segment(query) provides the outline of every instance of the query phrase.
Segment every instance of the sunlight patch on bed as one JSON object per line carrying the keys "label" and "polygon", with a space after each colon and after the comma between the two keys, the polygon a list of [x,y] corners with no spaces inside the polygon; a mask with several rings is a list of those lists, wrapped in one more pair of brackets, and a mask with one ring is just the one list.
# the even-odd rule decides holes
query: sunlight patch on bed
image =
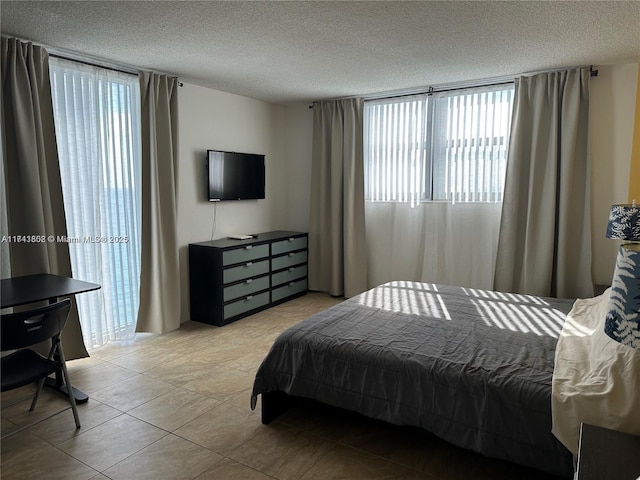
{"label": "sunlight patch on bed", "polygon": [[562,329],[565,317],[563,313],[548,306],[536,305],[516,305],[502,301],[488,300],[471,300],[480,313],[482,319],[486,325],[526,333],[533,333],[537,335],[544,335],[558,337]]}
{"label": "sunlight patch on bed", "polygon": [[[528,295],[513,294],[469,288],[462,288],[468,302],[460,302],[460,297],[452,294],[461,290],[450,291],[451,287],[405,281],[394,281],[360,295],[359,303],[365,306],[391,312],[403,313],[451,321],[456,318],[458,309],[476,309],[478,321],[488,326],[516,332],[531,333],[541,336],[559,337],[565,321],[565,314],[553,307],[547,299]],[[451,302],[455,296],[456,302]]]}
{"label": "sunlight patch on bed", "polygon": [[509,302],[518,304],[523,303],[541,305],[541,306],[550,304],[543,298],[530,295],[508,293],[486,290],[467,288],[463,288],[463,290],[468,296],[493,300],[497,300],[505,302]]}
{"label": "sunlight patch on bed", "polygon": [[442,297],[432,285],[427,292],[422,289],[418,290],[409,282],[396,282],[396,286],[383,286],[379,287],[377,295],[370,292],[362,294],[359,303],[364,306],[394,312],[407,313],[417,315],[425,315],[438,319],[451,320],[451,316]]}

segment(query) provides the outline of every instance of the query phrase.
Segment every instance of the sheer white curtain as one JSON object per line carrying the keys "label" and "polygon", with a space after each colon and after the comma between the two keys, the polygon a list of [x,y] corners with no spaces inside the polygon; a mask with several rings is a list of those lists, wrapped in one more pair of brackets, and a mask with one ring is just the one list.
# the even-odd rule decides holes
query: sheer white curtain
{"label": "sheer white curtain", "polygon": [[369,280],[370,287],[392,280],[412,280],[491,289],[493,284],[510,122],[513,87],[503,85],[469,90],[367,102],[365,110],[365,215]]}
{"label": "sheer white curtain", "polygon": [[51,57],[51,85],[69,244],[73,274],[76,278],[101,284],[101,290],[77,296],[77,301],[85,344],[89,349],[101,346],[111,340],[131,338],[134,334],[139,301],[140,263],[141,168],[139,83],[137,76],[124,74]]}
{"label": "sheer white curtain", "polygon": [[413,208],[405,203],[382,203],[366,202],[365,213],[368,255],[369,286],[372,287],[391,280],[410,280],[486,289],[492,289],[500,221],[501,203],[465,203],[425,202]]}

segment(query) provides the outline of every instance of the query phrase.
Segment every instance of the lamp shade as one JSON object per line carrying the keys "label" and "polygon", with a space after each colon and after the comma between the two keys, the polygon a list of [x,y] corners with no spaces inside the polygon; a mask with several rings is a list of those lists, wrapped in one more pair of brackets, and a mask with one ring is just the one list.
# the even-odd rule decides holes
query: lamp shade
{"label": "lamp shade", "polygon": [[605,333],[614,340],[624,345],[640,350],[640,250],[620,246],[618,252],[610,294],[610,298],[605,320]]}
{"label": "lamp shade", "polygon": [[606,235],[607,238],[631,241],[640,241],[640,206],[634,204],[622,204],[612,205]]}

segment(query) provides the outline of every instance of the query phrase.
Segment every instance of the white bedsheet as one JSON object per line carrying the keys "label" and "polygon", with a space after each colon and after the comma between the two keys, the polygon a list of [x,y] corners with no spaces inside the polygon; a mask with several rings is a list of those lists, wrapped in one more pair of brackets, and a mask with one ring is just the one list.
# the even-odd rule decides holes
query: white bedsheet
{"label": "white bedsheet", "polygon": [[552,432],[573,454],[578,453],[580,423],[586,423],[640,435],[640,350],[636,350],[614,341],[604,333],[604,320],[609,300],[609,289],[603,295],[589,299],[578,299],[566,320],[556,348],[554,372],[552,382]]}

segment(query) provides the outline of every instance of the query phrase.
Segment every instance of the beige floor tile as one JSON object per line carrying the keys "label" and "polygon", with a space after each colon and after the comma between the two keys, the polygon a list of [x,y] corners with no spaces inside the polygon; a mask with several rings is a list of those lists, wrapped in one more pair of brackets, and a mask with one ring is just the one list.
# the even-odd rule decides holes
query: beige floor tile
{"label": "beige floor tile", "polygon": [[92,393],[92,397],[105,404],[125,412],[130,410],[176,388],[174,385],[143,375],[137,375]]}
{"label": "beige floor tile", "polygon": [[72,412],[68,411],[44,421],[30,429],[33,434],[53,445],[57,445],[85,432],[122,414],[120,410],[115,409],[94,399],[90,399],[88,402],[77,405],[81,428],[77,430],[73,417]]}
{"label": "beige floor tile", "polygon": [[229,459],[224,459],[206,472],[197,477],[195,480],[272,480],[272,478],[264,474],[249,467]]}
{"label": "beige floor tile", "polygon": [[183,388],[194,391],[218,400],[223,401],[227,400],[233,396],[252,387],[256,374],[221,366],[210,368],[208,377],[200,379],[184,384]]}
{"label": "beige floor tile", "polygon": [[[227,399],[226,403],[233,405],[242,410],[250,408],[250,402],[252,390],[253,389],[249,388],[235,394]],[[255,411],[259,414],[261,411],[261,403],[260,405],[261,396],[258,396]]]}
{"label": "beige floor tile", "polygon": [[70,375],[73,386],[91,396],[92,392],[98,391],[102,389],[119,383],[129,378],[139,375],[138,373],[128,369],[117,366],[108,362],[103,363],[84,369],[78,371]]}
{"label": "beige floor tile", "polygon": [[128,413],[133,416],[158,427],[168,431],[173,431],[203,414],[221,403],[219,401],[194,392],[181,388],[176,388],[144,404],[129,411]]}
{"label": "beige floor tile", "polygon": [[30,395],[32,395],[35,393],[35,389],[33,385],[30,385],[7,391],[0,393],[0,401],[5,408],[15,402],[20,401]]}
{"label": "beige floor tile", "polygon": [[210,363],[204,359],[200,359],[194,355],[190,356],[184,355],[173,360],[161,364],[145,372],[144,375],[178,386],[182,386],[190,382],[202,379],[206,380],[209,375],[211,367]]}
{"label": "beige floor tile", "polygon": [[273,424],[266,427],[256,429],[254,434],[243,444],[228,454],[229,458],[281,480],[292,480],[301,478],[319,459],[329,451],[330,447],[329,442],[297,429],[280,424]]}
{"label": "beige floor tile", "polygon": [[139,373],[142,373],[156,367],[160,364],[168,362],[181,357],[182,354],[161,348],[156,348],[148,345],[146,348],[137,350],[131,353],[114,358],[110,363],[120,366]]}
{"label": "beige floor tile", "polygon": [[243,350],[243,354],[229,360],[221,365],[223,367],[228,367],[249,373],[254,376],[269,350],[272,344],[271,340],[268,344],[265,342],[257,341],[249,345],[248,345]]}
{"label": "beige floor tile", "polygon": [[103,472],[112,480],[155,480],[159,479],[170,480],[192,479],[208,470],[220,461],[223,457],[209,450],[174,435],[167,435],[156,442],[143,449]]}
{"label": "beige floor tile", "polygon": [[320,437],[336,442],[341,442],[349,436],[361,431],[363,435],[367,435],[378,425],[375,421],[345,410],[332,407],[313,401],[301,401],[294,403],[286,412],[276,419],[276,422],[283,423],[312,433]]}
{"label": "beige floor tile", "polygon": [[196,351],[211,344],[216,335],[223,333],[223,330],[213,326],[196,322],[182,323],[180,329],[174,331],[163,335],[153,340],[153,347],[162,348],[169,351],[185,355],[190,355]]}
{"label": "beige floor tile", "polygon": [[199,362],[201,362],[213,367],[223,366],[242,358],[250,351],[247,347],[247,345],[239,345],[236,343],[216,339],[216,341],[212,342],[209,346],[199,349],[198,352],[194,353],[191,358]]}
{"label": "beige floor tile", "polygon": [[2,416],[18,427],[24,426],[34,422],[39,422],[54,414],[67,418],[70,422],[74,422],[71,410],[65,411],[60,411],[70,407],[69,400],[64,396],[45,387],[40,394],[34,411],[29,410],[35,389],[35,385],[20,389],[20,396],[24,399],[10,406],[4,407],[11,404],[3,401]]}
{"label": "beige floor tile", "polygon": [[0,431],[2,435],[8,434],[9,433],[19,428],[19,427],[4,417],[1,417],[0,427]]}
{"label": "beige floor tile", "polygon": [[29,429],[14,434],[1,440],[1,454],[2,465],[10,461],[16,462],[20,462],[22,458],[30,456],[36,451],[47,445],[47,442],[34,436]]}
{"label": "beige floor tile", "polygon": [[243,410],[228,404],[223,403],[176,430],[175,434],[220,454],[225,455],[239,447],[255,434],[257,430],[265,427],[260,422],[258,414],[248,409]]}
{"label": "beige floor tile", "polygon": [[8,480],[30,480],[44,478],[58,480],[88,480],[99,473],[95,470],[73,458],[42,440],[38,439],[32,435],[20,432],[2,441],[2,463],[1,468],[2,478]]}
{"label": "beige floor tile", "polygon": [[434,464],[434,459],[439,457],[449,445],[428,433],[414,428],[396,426],[385,422],[367,418],[361,415],[341,409],[328,406],[312,401],[298,402],[275,422],[281,423],[305,430],[328,440],[350,446],[421,471],[428,471]]}
{"label": "beige floor tile", "polygon": [[350,447],[334,444],[331,449],[316,462],[312,466],[300,479],[305,480],[317,480],[321,479],[344,480],[360,479],[377,480],[414,480],[435,480],[434,478],[405,466],[400,465]]}
{"label": "beige floor tile", "polygon": [[96,366],[105,362],[105,360],[93,356],[89,356],[84,358],[72,360],[71,361],[67,360],[67,367],[73,384],[74,375],[75,373],[85,369]]}
{"label": "beige floor tile", "polygon": [[105,345],[89,351],[91,357],[94,357],[105,361],[109,361],[124,355],[130,354],[138,350],[145,349],[149,342],[140,341],[143,339],[133,338],[128,340],[112,341]]}
{"label": "beige floor tile", "polygon": [[63,451],[98,471],[103,472],[108,468],[118,463],[168,434],[167,432],[128,415],[123,414],[73,438],[57,446]]}

